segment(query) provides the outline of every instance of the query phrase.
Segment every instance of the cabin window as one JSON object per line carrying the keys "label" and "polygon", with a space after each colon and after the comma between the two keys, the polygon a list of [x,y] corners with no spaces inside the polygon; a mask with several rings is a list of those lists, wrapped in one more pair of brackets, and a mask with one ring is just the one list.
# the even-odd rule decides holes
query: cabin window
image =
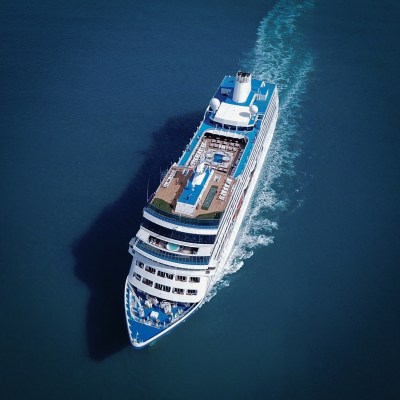
{"label": "cabin window", "polygon": [[135,272],[134,274],[135,278],[139,281],[141,280],[141,275],[139,275],[139,274]]}
{"label": "cabin window", "polygon": [[200,282],[200,278],[198,277],[190,277],[190,282],[198,283]]}
{"label": "cabin window", "polygon": [[153,274],[155,274],[156,270],[156,269],[147,265],[146,266],[145,270]]}
{"label": "cabin window", "polygon": [[187,295],[197,295],[197,290],[189,289],[187,291]]}
{"label": "cabin window", "polygon": [[184,293],[184,289],[178,288],[173,288],[173,293],[178,294],[182,294]]}
{"label": "cabin window", "polygon": [[153,281],[150,280],[146,278],[143,278],[142,282],[147,285],[151,287],[153,286]]}
{"label": "cabin window", "polygon": [[167,273],[163,271],[159,271],[158,270],[157,275],[163,278],[166,278],[172,280],[174,276],[173,274]]}
{"label": "cabin window", "polygon": [[136,265],[141,268],[145,267],[144,266],[144,264],[138,260],[136,260]]}
{"label": "cabin window", "polygon": [[155,284],[155,288],[166,292],[170,292],[171,291],[171,287],[157,283]]}
{"label": "cabin window", "polygon": [[177,275],[176,278],[177,281],[186,282],[187,278],[186,276],[181,276]]}

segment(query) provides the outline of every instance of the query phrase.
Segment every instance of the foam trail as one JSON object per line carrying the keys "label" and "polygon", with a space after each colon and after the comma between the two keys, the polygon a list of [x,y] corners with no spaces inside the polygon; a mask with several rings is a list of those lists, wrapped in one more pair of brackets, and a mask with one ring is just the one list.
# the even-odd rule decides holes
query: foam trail
{"label": "foam trail", "polygon": [[273,188],[273,183],[285,176],[294,176],[294,161],[299,154],[299,150],[295,151],[289,149],[298,134],[296,124],[302,95],[306,89],[307,82],[313,67],[313,58],[309,49],[305,48],[302,42],[302,36],[296,29],[296,24],[301,16],[310,10],[315,4],[311,1],[300,3],[293,1],[279,1],[261,22],[258,29],[256,43],[251,54],[243,64],[242,69],[251,71],[255,77],[277,84],[280,98],[279,118],[273,140],[249,207],[236,243],[229,261],[224,267],[219,270],[216,279],[216,283],[208,295],[206,301],[208,301],[218,292],[219,288],[229,286],[229,275],[239,270],[243,265],[245,260],[252,256],[255,248],[273,243],[273,232],[279,227],[276,220],[280,212],[288,208],[289,198],[284,189]]}

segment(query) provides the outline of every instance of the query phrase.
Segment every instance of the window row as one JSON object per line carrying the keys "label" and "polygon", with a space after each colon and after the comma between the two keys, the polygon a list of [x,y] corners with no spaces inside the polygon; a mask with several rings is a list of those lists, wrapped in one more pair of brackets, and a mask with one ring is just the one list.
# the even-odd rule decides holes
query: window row
{"label": "window row", "polygon": [[214,126],[218,128],[223,128],[236,131],[250,131],[253,129],[253,125],[247,126],[240,126],[225,124],[220,123],[215,121],[211,118],[209,118],[209,122]]}
{"label": "window row", "polygon": [[203,265],[208,265],[210,261],[210,256],[197,256],[189,255],[178,253],[171,253],[173,252],[163,250],[157,246],[151,245],[146,243],[140,239],[138,239],[135,244],[137,248],[143,251],[148,254],[155,256],[164,260],[175,262],[180,264]]}
{"label": "window row", "polygon": [[175,278],[176,281],[184,282],[199,283],[200,281],[200,277],[195,277],[191,276],[189,277],[180,275],[176,275],[162,271],[158,271],[153,267],[146,265],[142,262],[138,260],[136,260],[136,265],[140,268],[144,269],[148,272],[154,274],[158,273],[157,274],[157,276],[164,278],[166,278],[172,280]]}
{"label": "window row", "polygon": [[154,223],[146,219],[145,218],[141,225],[147,229],[153,232],[162,236],[177,240],[194,243],[205,244],[210,244],[215,243],[216,235],[210,235],[194,234],[183,232],[178,231],[167,228]]}
{"label": "window row", "polygon": [[[146,278],[142,278],[138,273],[134,273],[135,278],[139,281],[141,281],[146,285],[153,287],[153,283],[155,289],[161,290],[167,292],[171,292],[171,287],[169,286],[160,284],[156,282],[155,285],[154,282]],[[185,291],[181,288],[172,288],[172,293],[178,294],[182,294],[183,295]],[[191,289],[187,289],[186,292],[187,295],[197,295],[198,290]]]}

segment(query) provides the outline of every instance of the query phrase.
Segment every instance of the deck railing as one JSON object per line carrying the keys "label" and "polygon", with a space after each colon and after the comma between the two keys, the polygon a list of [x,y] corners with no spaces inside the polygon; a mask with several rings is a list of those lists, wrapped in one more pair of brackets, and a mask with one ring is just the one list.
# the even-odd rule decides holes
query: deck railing
{"label": "deck railing", "polygon": [[142,250],[151,255],[161,258],[161,259],[178,263],[194,265],[208,265],[210,261],[210,256],[189,256],[177,254],[173,254],[163,250],[155,248],[139,239],[137,239],[135,245],[138,249]]}
{"label": "deck railing", "polygon": [[216,235],[199,234],[195,234],[184,232],[179,231],[167,228],[152,222],[145,218],[144,219],[141,226],[156,234],[172,239],[191,243],[202,244],[213,244],[216,239]]}
{"label": "deck railing", "polygon": [[222,216],[222,212],[217,216],[218,218],[213,219],[209,219],[191,218],[182,216],[175,214],[169,213],[158,208],[150,204],[148,204],[144,209],[144,211],[160,219],[174,224],[190,226],[199,228],[218,227]]}

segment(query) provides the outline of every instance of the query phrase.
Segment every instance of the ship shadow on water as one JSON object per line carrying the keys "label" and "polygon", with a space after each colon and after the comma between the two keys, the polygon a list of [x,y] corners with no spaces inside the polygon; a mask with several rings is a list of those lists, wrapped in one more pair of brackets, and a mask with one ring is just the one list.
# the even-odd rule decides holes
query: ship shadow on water
{"label": "ship shadow on water", "polygon": [[155,190],[159,182],[160,170],[166,169],[171,165],[171,161],[176,161],[185,147],[202,117],[202,112],[197,112],[169,119],[163,127],[153,134],[151,147],[146,151],[145,160],[133,179],[119,199],[109,205],[102,211],[88,230],[72,244],[72,252],[75,259],[74,271],[77,277],[87,285],[90,291],[90,296],[87,308],[86,329],[88,352],[91,359],[100,361],[130,345],[126,325],[124,311],[124,284],[130,267],[131,257],[128,253],[128,244],[131,238],[135,235],[142,220],[142,209],[146,202],[146,192],[149,181],[149,193]]}

